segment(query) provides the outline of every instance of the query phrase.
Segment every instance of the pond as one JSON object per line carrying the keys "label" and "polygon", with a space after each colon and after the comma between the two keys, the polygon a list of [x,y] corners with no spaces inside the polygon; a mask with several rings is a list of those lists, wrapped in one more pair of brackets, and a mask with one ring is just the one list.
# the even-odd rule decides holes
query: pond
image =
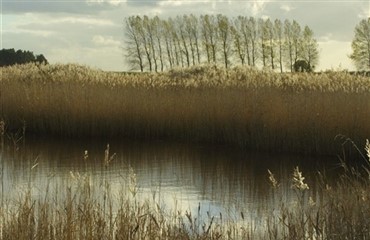
{"label": "pond", "polygon": [[[109,183],[111,191],[119,193],[124,188],[128,195],[134,194],[130,185],[135,187],[135,199],[148,199],[153,200],[169,211],[187,211],[200,214],[204,217],[208,215],[217,216],[221,215],[236,219],[247,216],[255,220],[277,208],[277,204],[282,201],[288,204],[294,203],[296,197],[291,187],[291,178],[294,167],[299,166],[309,187],[309,195],[315,200],[320,198],[317,190],[320,183],[317,176],[318,170],[329,179],[334,181],[339,167],[339,161],[337,157],[312,157],[282,154],[272,154],[251,152],[232,147],[177,143],[170,142],[110,142],[108,154],[107,142],[85,141],[73,141],[31,140],[27,139],[26,143],[16,147],[10,145],[4,148],[1,158],[3,171],[1,182],[2,198],[8,199],[18,199],[21,194],[31,189],[33,196],[43,198],[47,195],[62,194],[63,190],[78,178],[87,177],[91,185],[101,185],[105,182]],[[268,169],[273,173],[280,184],[278,202],[269,181]],[[105,153],[111,161],[108,165],[104,164]]]}

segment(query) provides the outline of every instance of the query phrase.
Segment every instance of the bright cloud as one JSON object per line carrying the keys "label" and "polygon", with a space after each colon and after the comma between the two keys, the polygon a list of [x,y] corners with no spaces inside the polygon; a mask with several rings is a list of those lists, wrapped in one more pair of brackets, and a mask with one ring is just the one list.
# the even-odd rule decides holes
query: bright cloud
{"label": "bright cloud", "polygon": [[281,6],[280,9],[286,12],[289,12],[293,10],[294,8],[289,5],[285,4]]}
{"label": "bright cloud", "polygon": [[80,24],[84,24],[98,26],[112,26],[116,24],[111,20],[106,19],[102,19],[83,17],[61,17],[63,18],[58,18],[54,20],[49,20],[49,21],[44,24],[46,24],[50,25],[51,24],[64,23],[75,24],[79,23]]}
{"label": "bright cloud", "polygon": [[126,0],[86,0],[86,3],[90,5],[98,4],[102,4],[107,3],[111,5],[117,6],[121,4],[122,3],[124,3],[128,1]]}
{"label": "bright cloud", "polygon": [[364,8],[362,12],[358,14],[358,18],[364,19],[365,18],[369,18],[370,16],[370,4],[369,2],[369,6],[368,8]]}
{"label": "bright cloud", "polygon": [[96,35],[94,37],[93,35],[92,41],[95,45],[106,46],[111,46],[115,47],[116,46],[120,46],[121,44],[121,42],[117,40],[115,40],[112,36],[108,36]]}
{"label": "bright cloud", "polygon": [[49,37],[56,34],[57,33],[53,31],[41,30],[36,30],[18,29],[14,29],[12,30],[7,30],[3,32],[6,34],[10,33],[19,34],[30,34],[35,36],[44,37],[44,38]]}
{"label": "bright cloud", "polygon": [[256,16],[260,15],[263,11],[266,5],[266,3],[269,1],[251,1],[247,4],[250,6],[251,10],[251,12],[252,16]]}

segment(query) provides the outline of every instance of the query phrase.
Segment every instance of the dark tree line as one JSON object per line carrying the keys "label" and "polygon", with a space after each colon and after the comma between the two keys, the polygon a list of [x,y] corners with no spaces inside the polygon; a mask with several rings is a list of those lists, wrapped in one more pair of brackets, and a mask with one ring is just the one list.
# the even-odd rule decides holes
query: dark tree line
{"label": "dark tree line", "polygon": [[202,15],[198,17],[193,15],[178,16],[174,18],[161,19],[157,16],[152,18],[145,16],[131,16],[125,19],[125,32],[126,59],[132,70],[147,71],[162,71],[176,67],[187,67],[204,63],[215,64],[221,64],[228,68],[233,65],[246,65],[272,69],[280,71],[312,71],[317,64],[319,56],[318,45],[313,32],[308,26],[301,27],[296,21],[285,20],[284,22],[278,19],[273,21],[269,19],[258,19],[251,17],[239,16],[233,19],[221,14],[217,15]]}
{"label": "dark tree line", "polygon": [[17,64],[23,64],[33,62],[48,64],[48,62],[46,58],[42,54],[38,55],[34,55],[33,52],[29,51],[18,50],[16,51],[13,49],[4,49],[0,50],[0,66],[9,66]]}

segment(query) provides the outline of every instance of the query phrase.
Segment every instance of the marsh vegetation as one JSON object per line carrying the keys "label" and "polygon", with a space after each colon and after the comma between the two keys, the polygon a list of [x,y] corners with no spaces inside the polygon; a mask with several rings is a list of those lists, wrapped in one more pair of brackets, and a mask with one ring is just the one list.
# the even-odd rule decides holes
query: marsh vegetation
{"label": "marsh vegetation", "polygon": [[312,154],[337,154],[343,141],[337,136],[346,136],[358,144],[363,143],[370,134],[370,127],[367,122],[370,117],[370,82],[368,77],[350,75],[344,72],[330,72],[319,74],[301,73],[297,74],[262,71],[247,67],[230,69],[206,66],[155,74],[124,74],[104,72],[76,65],[23,65],[3,68],[0,88],[1,94],[1,116],[10,131],[26,127],[27,134],[36,135],[81,138],[97,137],[147,139],[166,139],[193,142],[202,142],[228,144],[256,150],[305,153]]}
{"label": "marsh vegetation", "polygon": [[[366,139],[370,134],[369,78],[341,72],[283,74],[246,68],[225,69],[213,66],[196,67],[185,70],[175,70],[164,73],[109,73],[75,65],[30,65],[3,67],[0,87],[1,95],[1,186],[0,235],[3,239],[368,239],[370,235],[370,146]],[[194,144],[197,150],[177,150],[176,154],[165,155],[130,145],[134,141],[167,143],[161,140],[171,140],[172,144]],[[51,139],[59,139],[72,145],[64,149],[60,143],[56,149],[50,145]],[[253,160],[248,158],[251,149],[266,152]],[[333,165],[323,154],[338,155]],[[130,143],[124,147],[113,142],[122,139]],[[106,144],[98,146],[87,144],[98,139]],[[226,144],[231,150],[225,155],[219,150]],[[291,162],[280,152],[301,154],[290,156]],[[44,139],[40,149],[36,143]],[[140,166],[141,161],[145,161],[146,168]],[[155,174],[159,175],[163,181],[159,181]],[[311,156],[298,160],[306,154]],[[184,167],[177,168],[174,162]]]}

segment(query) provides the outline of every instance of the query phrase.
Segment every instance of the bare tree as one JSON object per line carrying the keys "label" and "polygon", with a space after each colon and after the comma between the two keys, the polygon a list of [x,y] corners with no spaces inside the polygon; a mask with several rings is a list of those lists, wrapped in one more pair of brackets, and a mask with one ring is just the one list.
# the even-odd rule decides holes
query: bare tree
{"label": "bare tree", "polygon": [[301,57],[302,53],[302,51],[299,51],[302,49],[301,44],[302,43],[301,28],[299,24],[294,19],[291,27],[293,46],[293,54],[294,52],[293,58],[295,63]]}
{"label": "bare tree", "polygon": [[[234,47],[234,51],[240,60],[242,65],[245,65],[246,51],[245,45],[246,46],[245,42],[243,41],[243,37],[246,31],[245,30],[246,26],[245,22],[245,18],[241,16],[239,16],[234,20],[233,25],[230,29],[232,35]],[[250,59],[248,59],[248,64],[250,63]]]}
{"label": "bare tree", "polygon": [[199,37],[200,39],[199,32],[199,22],[197,18],[193,15],[190,15],[189,17],[189,21],[191,24],[191,35],[193,39],[195,47],[197,60],[198,64],[200,64],[201,63],[200,50]]}
{"label": "bare tree", "polygon": [[292,24],[291,23],[289,20],[285,20],[284,25],[285,44],[286,46],[287,64],[290,69],[291,72],[295,71],[294,70],[293,65],[294,67],[294,61],[293,42]]}
{"label": "bare tree", "polygon": [[231,47],[230,40],[231,42],[230,29],[230,23],[227,17],[223,15],[219,14],[218,16],[217,14],[217,21],[218,35],[221,46],[225,68],[228,68],[230,64]]}
{"label": "bare tree", "polygon": [[184,17],[178,17],[180,16],[176,17],[176,28],[178,32],[178,34],[181,40],[182,51],[180,52],[183,53],[185,56],[186,61],[188,68],[190,65],[190,58],[188,43],[188,35],[186,34]]}
{"label": "bare tree", "polygon": [[138,30],[137,28],[140,37],[140,41],[143,47],[149,67],[149,71],[152,71],[152,56],[150,46],[150,44],[147,38],[147,35],[145,30],[144,27],[143,19],[139,17],[136,18],[137,22]]}
{"label": "bare tree", "polygon": [[125,30],[126,36],[126,43],[125,41],[126,49],[126,56],[130,65],[131,65],[132,69],[136,69],[138,67],[142,73],[144,71],[143,50],[141,45],[139,32],[140,30],[140,18],[136,16],[132,16],[128,18],[126,18],[125,24],[126,32]]}
{"label": "bare tree", "polygon": [[269,58],[271,65],[271,67],[274,71],[275,67],[275,61],[274,63],[276,53],[275,52],[276,43],[275,36],[274,26],[270,19],[267,19],[265,22],[264,27],[266,28],[265,30],[267,34],[267,42],[266,42]]}
{"label": "bare tree", "polygon": [[203,43],[205,47],[206,50],[208,63],[210,63],[212,60],[215,64],[217,59],[216,57],[217,53],[217,22],[214,15],[205,15],[201,17],[202,21],[202,29]]}
{"label": "bare tree", "polygon": [[157,40],[156,43],[157,49],[154,50],[157,50],[158,48],[158,53],[160,62],[161,70],[163,73],[164,67],[163,53],[162,46],[162,36],[164,35],[164,31],[162,23],[158,16],[151,20],[151,25],[155,39]]}
{"label": "bare tree", "polygon": [[353,53],[350,56],[358,70],[370,70],[370,18],[361,20],[356,26],[355,29],[355,35],[351,45]]}
{"label": "bare tree", "polygon": [[248,21],[247,27],[250,38],[251,48],[251,60],[252,66],[256,66],[258,57],[258,48],[257,44],[259,35],[258,24],[254,17],[250,17]]}
{"label": "bare tree", "polygon": [[154,32],[155,31],[154,27],[153,22],[148,16],[144,16],[143,21],[144,34],[146,37],[149,48],[149,50],[151,53],[154,64],[154,69],[156,72],[158,71],[158,67],[156,53],[155,49]]}
{"label": "bare tree", "polygon": [[314,37],[313,31],[307,26],[305,26],[304,29],[302,36],[302,41],[301,46],[302,50],[300,51],[301,57],[301,58],[307,62],[310,71],[312,71],[317,64],[318,64],[319,54],[318,48],[318,44],[315,38]]}
{"label": "bare tree", "polygon": [[196,47],[197,39],[196,40],[197,34],[197,22],[193,20],[197,20],[196,19],[193,15],[190,16],[185,15],[184,18],[185,26],[185,30],[189,46],[190,46],[190,51],[191,55],[192,65],[195,65],[196,63],[196,51],[197,51]]}
{"label": "bare tree", "polygon": [[171,37],[173,45],[173,50],[174,60],[173,62],[175,66],[180,66],[180,62],[181,64],[181,66],[184,67],[183,57],[181,51],[181,44],[179,36],[176,30],[177,26],[175,23],[176,22],[172,19],[170,17],[168,21],[169,23],[169,27],[171,30]]}
{"label": "bare tree", "polygon": [[207,26],[209,24],[208,21],[209,21],[207,15],[205,16],[201,16],[201,25],[202,43],[203,44],[206,54],[207,61],[209,64],[211,60],[210,39],[209,35],[209,30]]}
{"label": "bare tree", "polygon": [[265,20],[261,19],[258,20],[258,25],[260,41],[261,48],[260,49],[261,53],[262,63],[263,68],[267,67],[267,63],[269,56],[269,52],[268,47],[269,41],[268,36],[269,34],[268,27]]}
{"label": "bare tree", "polygon": [[283,46],[284,42],[283,35],[283,25],[281,21],[282,20],[276,19],[274,23],[274,29],[276,40],[277,48],[278,48],[277,52],[278,58],[278,62],[281,74],[283,71]]}
{"label": "bare tree", "polygon": [[163,36],[166,48],[167,59],[169,64],[169,68],[172,69],[174,64],[173,53],[173,48],[172,35],[172,31],[173,31],[169,22],[170,21],[166,21],[162,20],[161,23],[161,24],[163,28]]}

